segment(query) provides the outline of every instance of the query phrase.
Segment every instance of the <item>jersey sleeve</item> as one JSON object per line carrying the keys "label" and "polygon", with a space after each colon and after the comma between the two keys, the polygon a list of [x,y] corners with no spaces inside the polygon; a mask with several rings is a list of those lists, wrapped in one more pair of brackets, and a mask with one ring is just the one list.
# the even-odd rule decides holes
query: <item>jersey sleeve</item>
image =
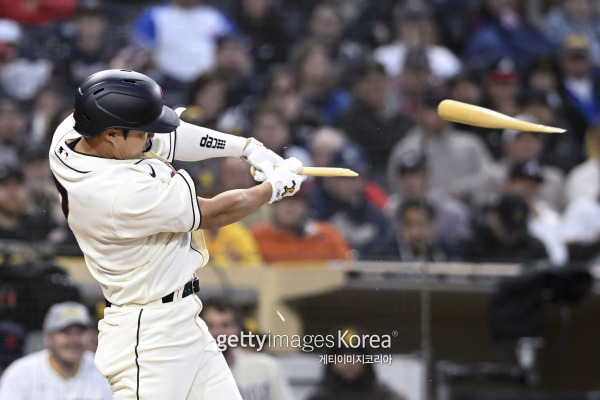
{"label": "jersey sleeve", "polygon": [[171,163],[174,159],[176,143],[176,132],[172,132],[167,134],[156,134],[152,140],[152,145],[150,149],[145,152],[142,156],[144,158],[157,158]]}
{"label": "jersey sleeve", "polygon": [[182,170],[175,173],[169,183],[143,175],[126,180],[115,196],[112,208],[112,217],[114,229],[120,238],[136,238],[156,234],[160,232],[185,232],[197,230],[200,226],[201,218],[194,182],[187,172]]}

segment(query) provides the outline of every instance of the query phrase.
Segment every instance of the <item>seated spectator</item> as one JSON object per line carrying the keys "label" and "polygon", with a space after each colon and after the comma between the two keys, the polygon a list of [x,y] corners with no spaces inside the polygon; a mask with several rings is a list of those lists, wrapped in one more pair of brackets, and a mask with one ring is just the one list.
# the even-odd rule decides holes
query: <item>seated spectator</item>
{"label": "seated spectator", "polygon": [[546,54],[550,55],[554,53],[555,48],[539,29],[528,23],[517,0],[498,1],[494,0],[486,0],[483,5],[484,9],[482,25],[468,37],[461,58],[465,64],[476,70],[485,70],[491,64],[504,57],[509,57],[517,62],[517,68],[522,72],[535,56]]}
{"label": "seated spectator", "polygon": [[5,96],[0,96],[0,164],[10,164],[17,165],[19,161],[19,153],[25,145],[26,139],[26,129],[27,121],[25,112],[17,100],[11,97]]}
{"label": "seated spectator", "polygon": [[[544,141],[547,135],[535,132],[506,129],[502,134],[503,157],[496,163],[490,164],[480,171],[473,199],[473,203],[478,205],[485,204],[500,193],[509,173],[511,166],[517,162],[533,160],[539,163],[544,145]],[[539,194],[541,200],[558,212],[564,208],[564,175],[560,169],[552,166],[542,166],[541,170],[544,179]],[[533,117],[526,115],[518,115],[517,119],[538,123]]]}
{"label": "seated spectator", "polygon": [[600,32],[600,17],[596,6],[593,1],[587,0],[562,0],[555,3],[545,16],[542,27],[545,35],[555,46],[559,46],[567,35],[576,33],[584,35],[590,45],[590,54],[594,64],[600,66],[600,45],[598,33]]}
{"label": "seated spectator", "polygon": [[291,198],[284,199],[271,205],[272,209],[271,220],[254,225],[251,230],[265,262],[273,264],[290,264],[298,262],[337,260],[348,260],[351,256],[350,249],[343,236],[334,225],[327,222],[314,220],[308,217],[308,204],[305,191],[301,191]]}
{"label": "seated spectator", "polygon": [[87,308],[80,303],[70,302],[53,304],[46,314],[43,325],[45,349],[30,354],[12,363],[3,374],[0,389],[0,399],[11,399],[34,400],[40,399],[51,400],[59,400],[70,398],[97,400],[111,400],[113,394],[107,381],[98,371],[94,364],[94,357],[92,353],[85,350],[87,339],[86,332],[91,322]]}
{"label": "seated spectator", "polygon": [[271,65],[287,61],[288,49],[288,45],[290,41],[290,36],[277,9],[275,2],[270,1],[238,0],[233,17],[234,21],[239,27],[242,34],[248,38],[250,53],[252,57],[255,70],[259,77],[265,74]]}
{"label": "seated spectator", "polygon": [[570,129],[569,134],[577,139],[580,160],[585,158],[585,136],[590,126],[598,122],[600,117],[600,79],[600,69],[591,63],[589,45],[583,35],[569,35],[564,40],[557,54],[560,73],[559,92],[562,101],[564,114]]}
{"label": "seated spectator", "polygon": [[332,127],[324,126],[317,129],[310,135],[308,142],[308,147],[314,167],[330,167],[333,155],[347,142],[347,138],[344,132]]}
{"label": "seated spectator", "polygon": [[370,177],[385,187],[385,169],[392,146],[405,136],[407,131],[414,124],[411,120],[403,111],[398,103],[390,99],[391,91],[388,78],[382,65],[375,62],[367,62],[357,72],[352,103],[340,116],[336,124],[340,128],[348,135],[349,139],[361,146],[365,151],[370,170]]}
{"label": "seated spectator", "polygon": [[594,198],[600,196],[600,122],[591,126],[589,130],[589,137],[591,140],[590,150],[591,150],[589,157],[583,162],[577,165],[569,171],[565,180],[565,202],[568,204],[580,198]]}
{"label": "seated spectator", "polygon": [[398,210],[405,202],[419,202],[426,201],[433,209],[434,222],[436,229],[436,235],[444,248],[448,256],[454,256],[459,252],[458,247],[459,242],[469,234],[471,212],[469,207],[464,203],[439,190],[429,190],[429,177],[426,159],[418,153],[406,155],[400,162],[396,173],[392,190],[392,210]]}
{"label": "seated spectator", "polygon": [[185,86],[191,82],[204,72],[211,70],[215,66],[216,42],[220,36],[234,33],[237,29],[234,23],[217,9],[195,1],[177,0],[171,0],[167,2],[149,5],[136,19],[133,23],[131,35],[131,45],[143,49],[151,55],[155,70],[158,75],[156,79],[164,89],[166,103],[172,105],[182,104],[184,97]]}
{"label": "seated spectator", "polygon": [[221,116],[225,110],[227,103],[227,87],[225,82],[216,73],[203,73],[189,85],[187,96],[185,103],[187,107],[180,117],[185,120],[196,125],[215,130],[219,128],[219,121]]}
{"label": "seated spectator", "polygon": [[438,262],[443,262],[449,259],[437,234],[437,230],[435,222],[436,216],[434,208],[431,204],[417,200],[408,200],[402,202],[397,208],[395,212],[395,217],[397,239],[396,241],[397,257],[389,258],[407,262],[421,261]]}
{"label": "seated spectator", "polygon": [[351,98],[350,94],[344,90],[339,88],[339,83],[337,80],[337,72],[329,55],[324,45],[313,43],[299,49],[298,53],[293,60],[298,86],[298,91],[303,100],[303,104],[317,110],[322,121],[326,124],[331,124],[336,121],[340,113],[347,108],[350,102]]}
{"label": "seated spectator", "polygon": [[319,220],[333,223],[342,234],[351,248],[357,252],[356,258],[362,260],[370,260],[388,257],[386,253],[391,248],[390,243],[394,241],[394,233],[392,221],[376,203],[369,199],[366,188],[369,181],[367,177],[369,167],[362,149],[355,142],[347,144],[334,155],[331,166],[351,169],[358,173],[359,177],[331,177],[322,179],[322,184],[314,186],[309,196],[309,204],[311,216]]}
{"label": "seated spectator", "polygon": [[242,315],[238,308],[228,299],[219,296],[203,300],[203,305],[200,316],[205,323],[211,335],[219,344],[221,350],[237,384],[243,399],[266,399],[289,400],[293,398],[289,385],[285,377],[281,375],[281,370],[275,358],[263,352],[257,352],[250,348],[228,347],[227,342],[230,337],[239,336],[243,328]]}
{"label": "seated spectator", "polygon": [[463,259],[468,262],[528,263],[533,263],[548,260],[548,255],[543,244],[529,233],[527,223],[530,213],[528,202],[523,196],[515,194],[505,193],[485,206],[481,208],[480,213],[474,218],[471,237],[465,240],[462,245],[463,253]]}
{"label": "seated spectator", "polygon": [[[563,239],[568,247],[569,257],[571,264],[579,263],[584,264],[598,263],[600,253],[600,201],[598,195],[594,196],[584,196],[576,198],[569,202],[563,214],[562,228],[563,230]],[[595,184],[591,181],[583,184]],[[600,180],[600,175],[595,177]],[[599,185],[596,181],[595,186]]]}
{"label": "seated spectator", "polygon": [[425,7],[409,2],[398,2],[393,12],[394,26],[396,35],[393,42],[376,48],[373,53],[374,59],[383,64],[388,75],[392,77],[397,77],[402,73],[406,56],[411,48],[423,47],[434,79],[445,81],[451,78],[460,72],[462,66],[461,61],[454,53],[444,46],[437,43],[437,36],[436,27],[430,13]]}
{"label": "seated spectator", "polygon": [[443,91],[439,93],[433,90],[429,90],[423,100],[423,107],[420,112],[421,124],[408,131],[405,137],[396,143],[391,150],[387,165],[388,186],[393,187],[399,164],[409,154],[417,154],[423,151],[426,158],[430,189],[446,193],[468,203],[477,183],[475,179],[484,168],[491,164],[492,160],[488,150],[483,142],[476,136],[469,132],[461,131],[448,122],[440,118],[437,112],[437,106],[443,98]]}
{"label": "seated spectator", "polygon": [[26,333],[25,328],[20,324],[8,320],[0,321],[0,388],[2,385],[2,376],[5,370],[15,361],[24,355],[24,348]]}
{"label": "seated spectator", "polygon": [[511,166],[503,188],[503,192],[508,193],[515,193],[523,196],[527,200],[530,211],[527,223],[529,233],[542,242],[544,245],[548,254],[550,262],[553,266],[565,266],[568,260],[568,251],[563,239],[563,229],[562,218],[559,212],[540,197],[540,193],[543,187],[544,179],[544,174],[543,167],[535,160],[518,161]]}
{"label": "seated spectator", "polygon": [[[366,345],[357,347],[352,345],[336,344],[324,357],[330,355],[335,357],[335,362],[327,362],[324,367],[322,379],[316,391],[309,396],[307,400],[403,400],[404,398],[379,381],[373,363],[364,363],[364,357],[372,354],[372,349]],[[348,340],[355,335],[359,335],[363,332],[359,332],[354,328],[344,328],[342,332],[349,332],[342,340]]]}
{"label": "seated spectator", "polygon": [[0,165],[0,239],[17,240],[31,242],[35,242],[48,240],[48,235],[58,225],[52,219],[48,212],[32,213],[27,210],[31,195],[25,184],[23,172],[15,167],[7,165]]}

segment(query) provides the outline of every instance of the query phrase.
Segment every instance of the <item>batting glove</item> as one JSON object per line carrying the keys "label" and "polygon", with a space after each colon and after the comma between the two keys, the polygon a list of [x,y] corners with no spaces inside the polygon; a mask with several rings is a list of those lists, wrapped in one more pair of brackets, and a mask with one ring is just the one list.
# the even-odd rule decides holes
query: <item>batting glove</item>
{"label": "batting glove", "polygon": [[280,200],[284,197],[292,196],[299,191],[302,183],[306,178],[306,177],[290,171],[289,165],[285,162],[275,168],[272,164],[265,162],[260,165],[260,169],[266,176],[266,182],[270,183],[272,187],[272,195],[269,204]]}
{"label": "batting glove", "polygon": [[254,179],[260,182],[264,181],[269,177],[264,173],[259,173],[262,171],[261,164],[266,162],[273,166],[277,166],[282,164],[284,159],[271,150],[267,149],[262,143],[254,138],[251,138],[249,143],[243,151],[241,157],[254,167],[258,172],[254,174]]}

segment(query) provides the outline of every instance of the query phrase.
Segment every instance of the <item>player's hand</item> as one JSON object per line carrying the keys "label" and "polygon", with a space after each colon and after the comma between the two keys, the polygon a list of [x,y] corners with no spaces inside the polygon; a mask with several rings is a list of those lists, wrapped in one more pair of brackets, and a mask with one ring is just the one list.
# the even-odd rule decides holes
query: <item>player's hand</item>
{"label": "player's hand", "polygon": [[260,165],[260,169],[266,176],[266,182],[270,183],[272,187],[272,195],[269,204],[280,200],[284,197],[292,196],[297,193],[306,177],[290,171],[290,166],[287,160],[275,168],[272,164],[265,162]]}
{"label": "player's hand", "polygon": [[249,143],[243,151],[241,157],[244,159],[258,171],[261,171],[254,174],[254,179],[260,182],[265,181],[267,178],[266,174],[260,172],[262,172],[261,164],[266,162],[273,166],[280,166],[284,161],[284,159],[272,151],[268,149],[259,141],[253,138],[251,138]]}

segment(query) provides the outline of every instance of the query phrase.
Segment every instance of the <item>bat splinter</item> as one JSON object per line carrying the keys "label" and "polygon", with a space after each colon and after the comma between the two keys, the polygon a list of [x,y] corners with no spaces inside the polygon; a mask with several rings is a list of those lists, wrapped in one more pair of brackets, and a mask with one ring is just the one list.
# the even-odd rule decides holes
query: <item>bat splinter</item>
{"label": "bat splinter", "polygon": [[484,128],[503,129],[511,129],[521,131],[552,133],[562,133],[566,131],[565,129],[538,124],[520,120],[513,118],[501,113],[485,108],[473,105],[452,100],[443,100],[438,106],[438,115],[445,120]]}

